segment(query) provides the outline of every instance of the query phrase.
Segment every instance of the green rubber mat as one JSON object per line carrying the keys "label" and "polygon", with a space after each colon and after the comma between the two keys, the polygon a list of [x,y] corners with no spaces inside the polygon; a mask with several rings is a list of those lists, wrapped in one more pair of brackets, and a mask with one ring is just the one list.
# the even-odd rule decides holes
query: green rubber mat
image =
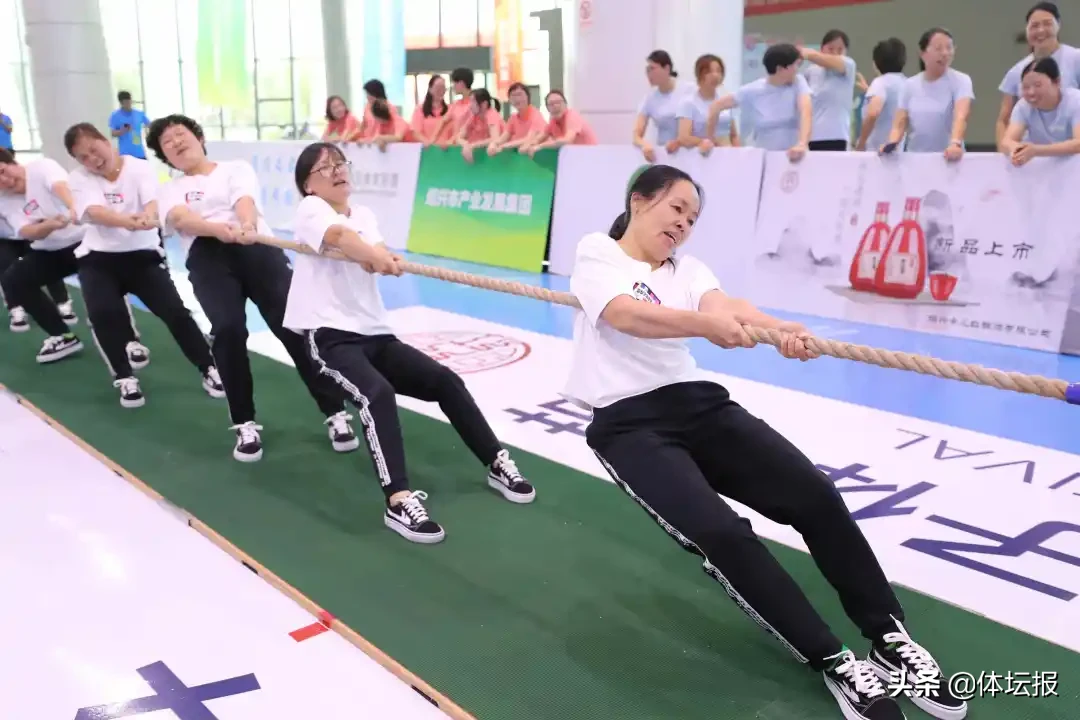
{"label": "green rubber mat", "polygon": [[[413,487],[430,492],[429,508],[447,530],[447,540],[438,546],[414,546],[383,527],[382,497],[365,450],[343,456],[331,452],[321,417],[292,368],[253,355],[253,370],[266,450],[263,462],[246,466],[231,459],[232,440],[224,401],[209,399],[159,321],[143,315],[138,324],[152,353],[152,364],[140,373],[148,405],[135,411],[121,408],[102,361],[91,345],[79,356],[45,368],[33,360],[42,338],[38,330],[19,336],[0,330],[0,381],[29,400],[172,501],[195,515],[481,720],[704,720],[758,718],[769,720],[834,720],[841,715],[818,675],[797,664],[785,650],[744,615],[700,566],[615,487],[535,455],[517,452],[518,464],[539,490],[535,504],[512,506],[486,487],[485,473],[447,424],[402,410]],[[1057,697],[975,697],[969,717],[975,720],[1075,719],[1080,716],[1080,656],[927,597],[901,590],[910,630],[928,645],[949,672],[1057,673]],[[808,555],[770,543],[773,550],[836,630],[858,654],[867,648]],[[905,701],[908,718],[927,717]]]}

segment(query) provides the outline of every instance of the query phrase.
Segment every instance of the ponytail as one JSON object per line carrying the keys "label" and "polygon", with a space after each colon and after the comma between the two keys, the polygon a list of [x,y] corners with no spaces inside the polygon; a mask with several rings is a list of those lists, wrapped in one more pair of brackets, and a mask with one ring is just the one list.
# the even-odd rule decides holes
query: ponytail
{"label": "ponytail", "polygon": [[608,233],[611,238],[617,241],[623,237],[629,226],[630,215],[629,210],[619,215],[614,221]]}

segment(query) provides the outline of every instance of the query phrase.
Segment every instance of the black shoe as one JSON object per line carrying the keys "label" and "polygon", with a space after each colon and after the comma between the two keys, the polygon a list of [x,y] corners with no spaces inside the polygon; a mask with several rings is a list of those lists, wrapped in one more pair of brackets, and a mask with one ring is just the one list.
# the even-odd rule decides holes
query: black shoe
{"label": "black shoe", "polygon": [[845,720],[905,720],[905,716],[899,705],[888,693],[870,663],[859,659],[845,647],[840,653],[827,659],[832,661],[832,665],[823,672],[825,684],[838,703]]}
{"label": "black shoe", "polygon": [[9,310],[9,329],[13,332],[19,333],[28,331],[31,327],[26,312],[20,307],[14,307]]}
{"label": "black shoe", "polygon": [[202,386],[209,396],[213,398],[224,398],[226,395],[219,373],[215,367],[210,367],[202,377]]}
{"label": "black shoe", "polygon": [[531,503],[535,498],[535,490],[524,478],[518,470],[516,465],[506,450],[501,450],[489,470],[488,481],[489,486],[501,493],[506,499],[512,502],[522,504]]}
{"label": "black shoe", "polygon": [[262,427],[254,422],[250,421],[232,427],[236,434],[236,443],[233,453],[234,459],[241,462],[255,462],[261,459],[263,451],[260,434]]}
{"label": "black shoe", "polygon": [[437,543],[443,540],[445,535],[443,528],[431,519],[421,501],[427,499],[427,494],[421,491],[412,493],[402,501],[392,506],[388,504],[384,516],[384,522],[386,526],[412,542],[427,544]]}
{"label": "black shoe", "polygon": [[913,641],[901,623],[895,620],[896,630],[884,634],[880,641],[874,642],[866,660],[881,679],[889,685],[890,691],[896,694],[903,692],[918,708],[940,720],[960,720],[966,717],[968,709],[967,702],[954,696],[950,690],[949,683],[937,663],[928,651]]}
{"label": "black shoe", "polygon": [[127,408],[135,408],[145,406],[145,398],[141,390],[139,382],[135,377],[127,377],[118,379],[114,381],[114,386],[120,390],[120,402],[122,407]]}
{"label": "black shoe", "polygon": [[70,326],[78,324],[78,318],[73,308],[73,304],[71,300],[57,305],[57,308],[62,318],[66,324]]}
{"label": "black shoe", "polygon": [[328,434],[335,452],[351,452],[359,447],[360,442],[349,422],[353,419],[345,410],[328,417],[324,424],[328,427]]}
{"label": "black shoe", "polygon": [[60,360],[76,353],[82,350],[83,346],[80,340],[76,336],[70,335],[56,336],[50,337],[45,340],[36,358],[38,363],[45,364]]}
{"label": "black shoe", "polygon": [[131,367],[135,370],[143,369],[149,365],[150,361],[148,348],[137,341],[131,341],[126,346],[126,353]]}

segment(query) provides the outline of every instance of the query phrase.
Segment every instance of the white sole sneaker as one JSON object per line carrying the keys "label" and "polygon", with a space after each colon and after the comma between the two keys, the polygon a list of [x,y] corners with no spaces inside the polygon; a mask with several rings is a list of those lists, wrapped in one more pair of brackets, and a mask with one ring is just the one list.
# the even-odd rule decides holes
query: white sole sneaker
{"label": "white sole sneaker", "polygon": [[507,500],[513,503],[520,504],[528,504],[534,502],[536,495],[535,488],[527,495],[512,492],[509,488],[498,479],[489,473],[488,478],[488,485],[499,493]]}
{"label": "white sole sneaker", "polygon": [[46,356],[37,355],[37,361],[40,364],[47,364],[61,360],[77,353],[83,350],[83,345],[80,341],[67,346],[62,350],[51,353]]}
{"label": "white sole sneaker", "polygon": [[387,527],[411,542],[422,544],[435,544],[441,542],[445,537],[445,530],[440,527],[440,531],[434,534],[428,533],[417,533],[404,526],[384,513],[384,523]]}
{"label": "white sole sneaker", "polygon": [[141,397],[137,399],[130,399],[122,397],[120,401],[121,406],[129,409],[143,407],[146,402],[145,397]]}

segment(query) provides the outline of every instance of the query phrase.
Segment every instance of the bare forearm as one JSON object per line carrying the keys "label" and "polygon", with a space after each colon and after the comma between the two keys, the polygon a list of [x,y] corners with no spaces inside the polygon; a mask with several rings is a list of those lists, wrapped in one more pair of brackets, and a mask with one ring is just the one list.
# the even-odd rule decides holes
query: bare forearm
{"label": "bare forearm", "polygon": [[253,199],[245,196],[239,199],[234,206],[234,210],[241,225],[255,227],[257,223],[258,213]]}
{"label": "bare forearm", "polygon": [[642,302],[624,296],[613,300],[603,314],[604,319],[619,331],[636,337],[648,339],[663,339],[701,337],[707,332],[708,320],[703,314],[695,311],[678,310]]}
{"label": "bare forearm", "polygon": [[323,241],[325,247],[336,250],[349,259],[357,262],[366,263],[372,260],[376,252],[373,246],[364,241],[356,232],[342,226],[337,225],[330,228],[325,235]]}
{"label": "bare forearm", "polygon": [[131,217],[99,206],[94,206],[87,209],[86,214],[94,224],[104,226],[122,228],[127,228]]}

